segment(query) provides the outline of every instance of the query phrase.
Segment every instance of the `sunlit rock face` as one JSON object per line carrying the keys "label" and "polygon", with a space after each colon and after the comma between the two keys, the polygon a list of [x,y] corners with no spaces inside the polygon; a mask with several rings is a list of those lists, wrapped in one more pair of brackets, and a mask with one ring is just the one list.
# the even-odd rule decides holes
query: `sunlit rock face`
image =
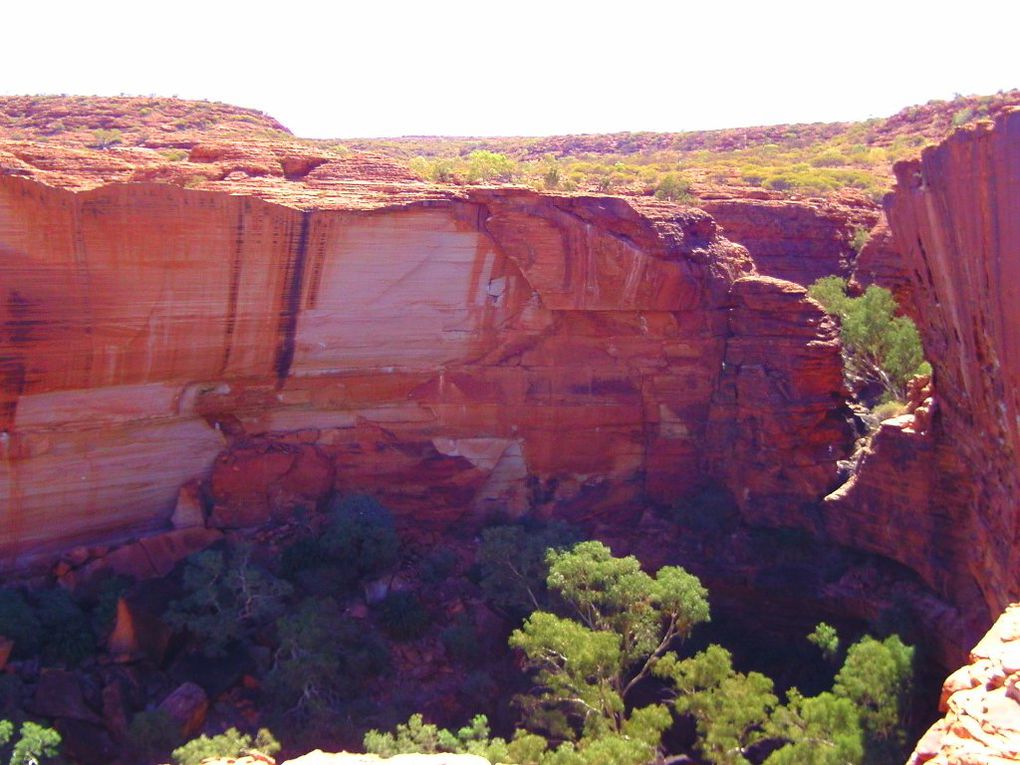
{"label": "sunlit rock face", "polygon": [[897,165],[897,188],[887,207],[895,242],[913,276],[913,292],[926,353],[934,367],[937,392],[936,450],[946,469],[933,476],[934,489],[928,502],[919,502],[919,509],[939,519],[949,533],[948,541],[940,534],[918,541],[918,548],[938,557],[963,589],[968,581],[975,583],[993,615],[1020,595],[1020,360],[1020,111],[1013,111],[973,129],[958,131],[938,147],[926,150],[920,160]]}
{"label": "sunlit rock face", "polygon": [[969,663],[951,674],[943,685],[939,708],[946,716],[934,724],[918,743],[907,765],[965,765],[970,762],[985,765],[1003,765],[1020,761],[1020,605],[1015,604],[1005,610],[989,631],[970,652]]}
{"label": "sunlit rock face", "polygon": [[2,543],[7,566],[29,554],[129,536],[167,523],[182,483],[211,473],[215,523],[226,527],[249,524],[317,501],[331,489],[375,491],[417,523],[447,523],[473,512],[629,513],[643,496],[672,497],[700,481],[706,460],[705,427],[730,332],[727,297],[734,278],[752,269],[744,251],[720,238],[707,214],[655,203],[638,206],[618,199],[549,197],[523,191],[491,191],[364,209],[296,209],[260,199],[150,184],[120,184],[75,193],[8,176],[0,182],[0,267],[2,271]]}

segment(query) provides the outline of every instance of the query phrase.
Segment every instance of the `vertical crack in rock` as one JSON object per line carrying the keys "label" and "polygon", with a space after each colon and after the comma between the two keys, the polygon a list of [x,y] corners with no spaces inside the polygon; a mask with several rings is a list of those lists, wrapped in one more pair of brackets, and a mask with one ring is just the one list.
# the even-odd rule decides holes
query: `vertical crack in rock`
{"label": "vertical crack in rock", "polygon": [[249,205],[243,201],[239,208],[235,236],[233,257],[231,268],[223,355],[220,372],[221,376],[226,372],[231,356],[237,320],[238,301],[242,268],[244,237],[244,224]]}
{"label": "vertical crack in rock", "polygon": [[302,211],[300,227],[296,242],[292,241],[284,285],[280,315],[279,337],[274,366],[278,386],[282,386],[283,382],[289,374],[295,351],[296,333],[297,324],[312,212]]}

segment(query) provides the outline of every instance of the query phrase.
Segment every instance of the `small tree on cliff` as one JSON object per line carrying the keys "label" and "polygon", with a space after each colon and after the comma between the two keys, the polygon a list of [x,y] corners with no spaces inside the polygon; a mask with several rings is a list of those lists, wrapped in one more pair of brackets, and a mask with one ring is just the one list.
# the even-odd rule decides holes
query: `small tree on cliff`
{"label": "small tree on cliff", "polygon": [[907,316],[894,316],[897,307],[891,291],[871,284],[860,297],[849,297],[846,292],[846,282],[838,277],[825,277],[812,284],[808,291],[810,297],[820,303],[827,312],[840,318],[842,327],[841,336],[844,348],[844,368],[851,386],[856,387],[861,383],[875,382],[881,385],[887,398],[901,400],[905,399],[907,382],[918,374],[930,374],[931,368],[924,358],[920,337],[914,322]]}

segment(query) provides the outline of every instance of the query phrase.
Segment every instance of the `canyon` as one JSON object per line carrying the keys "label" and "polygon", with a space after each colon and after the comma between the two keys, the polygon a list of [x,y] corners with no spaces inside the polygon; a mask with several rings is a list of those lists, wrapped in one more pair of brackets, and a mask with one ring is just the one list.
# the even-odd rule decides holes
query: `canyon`
{"label": "canyon", "polygon": [[[1020,110],[1007,110],[896,167],[897,186],[882,210],[854,194],[824,202],[716,192],[694,208],[652,199],[426,183],[390,158],[310,147],[279,133],[245,144],[205,127],[101,150],[20,139],[0,140],[0,568],[6,573],[47,571],[63,555],[63,571],[117,564],[136,571],[138,554],[159,574],[228,531],[285,521],[338,493],[370,492],[394,511],[400,528],[412,534],[470,533],[497,517],[572,520],[639,550],[655,546],[649,508],[674,506],[716,486],[732,497],[742,528],[796,530],[822,546],[871,556],[819,585],[819,595],[865,619],[899,603],[921,624],[938,664],[954,669],[1000,612],[1020,597],[1020,469],[1020,337],[1015,314],[1020,288]],[[934,371],[932,384],[915,386],[907,414],[885,422],[863,450],[843,379],[838,326],[806,294],[805,285],[831,272],[890,287],[919,328]],[[742,598],[755,591],[753,551],[721,583]],[[858,258],[850,242],[860,228],[872,231]]]}

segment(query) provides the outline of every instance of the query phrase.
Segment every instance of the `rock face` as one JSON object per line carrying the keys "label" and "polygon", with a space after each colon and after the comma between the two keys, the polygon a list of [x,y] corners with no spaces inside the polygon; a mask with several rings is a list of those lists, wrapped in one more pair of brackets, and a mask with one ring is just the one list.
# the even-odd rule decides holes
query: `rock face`
{"label": "rock face", "polygon": [[709,430],[709,447],[727,456],[720,463],[727,486],[734,495],[746,520],[756,525],[797,527],[815,532],[813,519],[802,508],[838,486],[837,461],[846,457],[852,438],[849,428],[837,326],[807,295],[804,287],[769,277],[749,276],[736,280],[730,295],[730,333]]}
{"label": "rock face", "polygon": [[719,237],[709,215],[660,203],[636,203],[610,198],[544,196],[521,190],[484,190],[396,204],[376,194],[374,209],[351,209],[347,198],[314,191],[315,209],[300,209],[254,198],[150,184],[111,185],[73,194],[20,177],[0,178],[0,324],[4,348],[0,366],[0,493],[3,509],[0,544],[6,566],[28,555],[164,528],[179,505],[179,487],[194,476],[211,475],[212,525],[231,528],[314,503],[331,490],[371,490],[418,523],[447,523],[471,512],[538,510],[577,513],[627,512],[645,494],[669,498],[700,481],[706,463],[705,430],[730,331],[727,296],[734,279],[753,268],[744,251]]}
{"label": "rock face", "polygon": [[945,681],[939,708],[946,716],[934,724],[917,746],[907,765],[970,765],[1003,765],[1020,761],[1020,605],[1013,605],[1003,613],[993,627],[970,653],[970,664],[956,671]]}
{"label": "rock face", "polygon": [[709,198],[699,203],[720,225],[726,237],[747,247],[760,273],[808,286],[818,278],[831,275],[849,276],[856,254],[851,244],[857,230],[869,231],[879,219],[879,207],[865,197],[847,193],[842,197],[828,200],[753,199],[730,195],[726,198]]}
{"label": "rock face", "polygon": [[926,149],[920,160],[896,165],[898,185],[887,206],[896,246],[913,276],[913,288],[926,355],[931,360],[938,393],[932,450],[937,467],[927,494],[920,492],[913,498],[918,516],[931,518],[934,524],[916,540],[914,558],[937,551],[942,559],[931,562],[958,591],[977,588],[993,615],[1020,595],[1020,380],[1020,225],[1020,111],[1014,110],[976,128],[960,131],[936,148]]}

